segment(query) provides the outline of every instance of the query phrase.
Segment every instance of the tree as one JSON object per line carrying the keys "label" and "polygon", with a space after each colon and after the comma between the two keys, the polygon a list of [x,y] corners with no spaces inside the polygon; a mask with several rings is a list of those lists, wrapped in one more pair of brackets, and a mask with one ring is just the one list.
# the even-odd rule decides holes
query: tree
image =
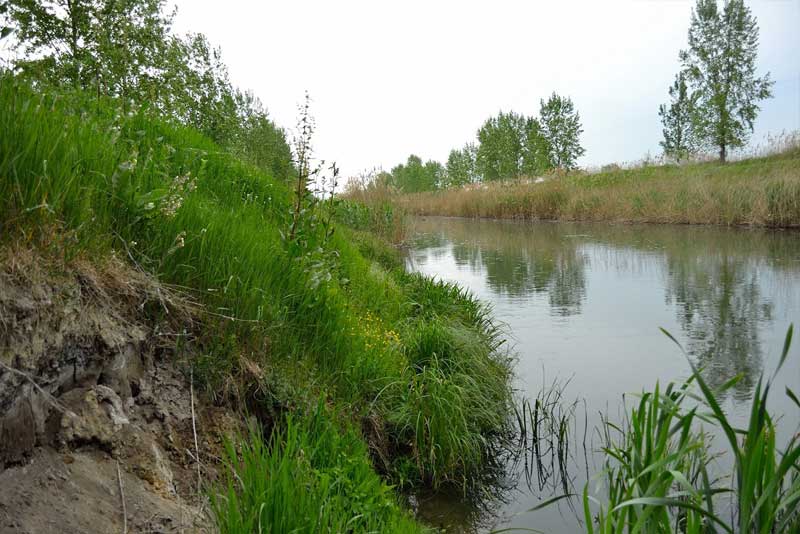
{"label": "tree", "polygon": [[468,143],[461,149],[452,149],[447,160],[446,171],[446,187],[456,187],[461,186],[478,181],[478,177],[476,169],[476,157],[477,149],[474,144]]}
{"label": "tree", "polygon": [[270,119],[260,100],[251,93],[247,92],[237,94],[237,105],[242,116],[240,129],[232,142],[232,149],[238,156],[256,166],[269,171],[275,178],[292,179],[294,172],[291,150],[288,144],[284,130],[276,126]]}
{"label": "tree", "polygon": [[686,83],[686,74],[682,72],[677,75],[674,83],[669,89],[670,102],[669,107],[663,104],[658,108],[663,127],[662,131],[664,139],[660,142],[665,154],[679,162],[697,151],[700,145],[693,127],[693,119],[696,97],[690,93]]}
{"label": "tree", "polygon": [[584,154],[585,150],[580,144],[580,135],[583,131],[578,112],[574,110],[574,105],[571,99],[567,97],[561,97],[554,92],[547,101],[540,100],[540,115],[539,120],[541,128],[541,133],[548,145],[550,167],[573,169],[577,163],[577,158]]}
{"label": "tree", "polygon": [[294,171],[285,133],[270,121],[260,102],[253,96],[236,90],[230,82],[220,49],[212,46],[203,34],[190,34],[180,38],[170,33],[175,11],[165,13],[166,0],[5,0],[0,0],[0,14],[3,18],[0,36],[8,35],[8,28],[15,30],[16,47],[22,57],[13,64],[14,73],[36,84],[80,88],[104,97],[119,98],[122,108],[134,102],[197,129],[221,145],[279,178],[290,178]]}
{"label": "tree", "polygon": [[531,176],[541,175],[551,169],[552,165],[550,155],[550,144],[543,134],[541,124],[539,120],[535,118],[527,118],[526,125],[525,146],[523,151],[522,168],[522,173]]}
{"label": "tree", "polygon": [[412,154],[408,158],[405,164],[400,164],[393,168],[391,172],[392,178],[392,185],[407,193],[430,191],[437,188],[444,172],[441,164],[433,161],[429,161],[424,164],[418,156]]}
{"label": "tree", "polygon": [[693,126],[700,138],[719,148],[719,161],[726,162],[728,149],[743,146],[753,130],[753,123],[759,110],[758,102],[771,96],[772,83],[768,73],[762,77],[756,77],[756,64],[758,45],[758,28],[756,20],[742,0],[727,0],[720,12],[716,0],[699,0],[692,14],[688,37],[688,50],[680,51],[680,59],[688,81],[696,96],[696,103],[693,107]]}
{"label": "tree", "polygon": [[495,117],[490,118],[482,125],[477,134],[479,145],[476,156],[476,163],[479,174],[487,181],[517,177],[521,175],[523,156],[526,142],[527,122],[525,117],[514,112],[505,113],[501,112]]}
{"label": "tree", "polygon": [[442,188],[445,184],[446,170],[442,164],[434,160],[428,160],[423,167],[423,190],[434,190]]}
{"label": "tree", "polygon": [[60,85],[69,85],[85,89],[92,88],[99,93],[138,100],[148,94],[153,82],[158,80],[164,72],[163,58],[168,57],[169,31],[174,13],[164,14],[165,0],[7,0],[8,19],[16,30],[16,39],[24,57],[13,65],[18,72],[34,81]]}

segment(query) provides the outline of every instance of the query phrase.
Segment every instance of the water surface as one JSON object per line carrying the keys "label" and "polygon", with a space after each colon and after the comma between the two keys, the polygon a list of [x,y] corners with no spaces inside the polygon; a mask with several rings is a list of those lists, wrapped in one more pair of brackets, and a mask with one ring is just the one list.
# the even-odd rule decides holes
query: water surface
{"label": "water surface", "polygon": [[[684,226],[638,226],[595,224],[545,223],[437,218],[417,218],[408,262],[410,269],[461,284],[494,307],[495,317],[506,325],[516,356],[516,384],[520,397],[532,398],[555,380],[563,384],[564,405],[578,401],[571,429],[571,462],[566,474],[570,485],[581,492],[586,481],[599,467],[598,438],[591,430],[599,424],[600,410],[619,418],[623,395],[687,377],[691,371],[685,355],[658,328],[664,327],[684,346],[690,359],[704,367],[707,380],[718,385],[741,373],[744,378],[726,394],[724,408],[737,420],[743,420],[760,373],[774,370],[789,323],[800,323],[800,233]],[[527,478],[523,462],[508,466],[508,490],[480,509],[458,499],[441,496],[420,501],[420,514],[429,521],[457,532],[480,532],[509,527],[531,528],[553,533],[582,531],[579,520],[566,503],[531,513],[524,512],[547,498],[564,492],[557,465],[547,463]],[[782,394],[786,385],[800,390],[800,343],[796,342],[773,390],[769,408],[783,417],[778,424],[779,438],[784,440],[797,430],[799,417],[795,406]]]}

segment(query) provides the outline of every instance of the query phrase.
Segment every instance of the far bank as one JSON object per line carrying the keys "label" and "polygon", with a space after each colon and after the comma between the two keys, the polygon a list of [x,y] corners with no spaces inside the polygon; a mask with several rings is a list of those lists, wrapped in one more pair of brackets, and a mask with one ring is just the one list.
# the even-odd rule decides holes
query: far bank
{"label": "far bank", "polygon": [[777,154],[724,164],[716,162],[650,166],[628,169],[615,167],[597,173],[577,172],[552,174],[544,177],[473,184],[464,187],[412,194],[403,194],[384,188],[367,186],[351,192],[352,197],[368,204],[391,203],[415,215],[434,215],[479,218],[611,222],[632,223],[705,224],[735,226],[800,227],[800,147],[794,146]]}

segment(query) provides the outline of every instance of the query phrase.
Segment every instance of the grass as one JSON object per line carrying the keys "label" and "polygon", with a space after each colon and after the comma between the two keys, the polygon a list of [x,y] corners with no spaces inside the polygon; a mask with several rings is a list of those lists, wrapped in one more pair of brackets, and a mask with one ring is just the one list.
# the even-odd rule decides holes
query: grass
{"label": "grass", "polygon": [[[586,531],[590,533],[646,532],[681,533],[734,532],[763,534],[800,532],[800,435],[796,435],[782,446],[776,442],[774,421],[766,408],[772,380],[761,377],[756,386],[747,427],[739,428],[732,425],[717,399],[721,392],[733,386],[740,376],[735,377],[715,391],[708,384],[698,368],[693,365],[693,375],[682,384],[644,393],[638,405],[631,410],[629,420],[621,427],[606,421],[605,503],[601,503],[588,492],[588,483],[583,495]],[[733,470],[729,487],[712,477],[710,444],[701,424],[717,429],[724,438],[725,453],[730,455]],[[774,377],[780,370],[788,354],[792,336],[790,327]],[[725,495],[730,497],[730,515],[720,508],[720,502]],[[800,403],[793,391],[787,388],[785,393],[800,407]],[[593,513],[593,502],[600,505]]]}
{"label": "grass", "polygon": [[399,506],[395,495],[373,470],[365,446],[359,435],[351,430],[343,431],[331,423],[332,416],[325,413],[324,405],[320,404],[314,412],[300,421],[289,415],[279,430],[266,443],[258,427],[251,428],[250,435],[226,444],[228,470],[223,491],[211,494],[211,504],[223,533],[235,534],[283,532],[308,533],[371,532],[416,533],[424,530]]}
{"label": "grass", "polygon": [[[122,114],[118,102],[80,93],[38,91],[3,74],[0,87],[0,247],[12,242],[34,247],[57,247],[66,263],[76,257],[99,258],[114,254],[201,304],[202,326],[193,332],[194,374],[210,397],[236,404],[249,389],[268,390],[269,403],[300,411],[320,398],[335,407],[340,428],[365,428],[362,438],[393,483],[467,487],[479,480],[496,442],[507,432],[510,411],[509,363],[489,311],[461,288],[404,272],[397,256],[374,231],[390,239],[401,226],[393,212],[367,211],[340,203],[332,238],[320,226],[302,221],[298,240],[286,240],[291,222],[292,197],[282,177],[274,177],[233,157],[193,130],[164,120],[143,108]],[[444,345],[430,344],[430,327],[434,324],[449,336]],[[250,451],[252,461],[281,451],[272,440],[267,448]],[[277,440],[303,439],[304,422],[297,419],[297,437],[285,430]],[[363,463],[363,451],[343,446],[346,454]],[[343,429],[350,442],[357,435]],[[308,476],[324,476],[317,469]]]}
{"label": "grass", "polygon": [[568,174],[552,174],[539,183],[531,179],[488,183],[434,192],[402,195],[374,188],[361,190],[351,198],[365,202],[372,202],[371,198],[390,199],[396,206],[416,215],[437,215],[481,218],[695,224],[742,225],[777,227],[800,227],[800,146],[795,142],[782,147],[782,152],[725,164],[707,162],[678,165],[653,165],[630,169],[614,168],[592,174],[580,171]]}

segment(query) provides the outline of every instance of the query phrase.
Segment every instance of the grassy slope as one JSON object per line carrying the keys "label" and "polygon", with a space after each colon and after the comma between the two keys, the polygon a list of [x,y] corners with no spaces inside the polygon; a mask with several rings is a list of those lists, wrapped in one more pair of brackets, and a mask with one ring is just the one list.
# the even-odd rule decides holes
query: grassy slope
{"label": "grassy slope", "polygon": [[439,192],[399,196],[396,202],[414,214],[496,218],[515,218],[561,220],[742,225],[783,227],[800,225],[800,148],[796,147],[777,155],[740,161],[723,165],[715,162],[680,165],[653,166],[624,170],[612,170],[595,174],[580,173],[547,179],[544,183],[513,182],[491,183],[482,188],[456,189]]}
{"label": "grassy slope", "polygon": [[[330,242],[309,225],[301,230],[305,246],[285,242],[280,233],[288,227],[291,197],[284,184],[226,154],[193,130],[168,124],[142,111],[122,113],[117,103],[78,94],[46,95],[3,77],[0,86],[0,238],[57,249],[68,261],[71,256],[125,255],[147,272],[190,293],[207,310],[196,344],[195,370],[210,394],[236,399],[230,392],[259,390],[261,402],[295,409],[302,422],[285,431],[298,433],[298,443],[327,450],[315,461],[283,466],[324,489],[308,492],[301,484],[275,485],[286,500],[306,498],[309,508],[320,507],[332,497],[323,487],[332,476],[338,492],[346,492],[326,513],[327,529],[336,529],[340,518],[363,512],[363,525],[403,531],[416,528],[394,502],[391,492],[380,490],[377,502],[358,487],[384,487],[368,463],[366,438],[392,480],[406,484],[469,484],[478,479],[491,452],[492,437],[500,436],[506,428],[510,396],[508,362],[500,350],[497,331],[485,308],[459,288],[405,273],[395,255],[378,239],[341,225]],[[239,489],[242,516],[288,514],[278,502],[245,498],[247,487]],[[338,423],[321,434],[302,421],[318,398],[326,399],[323,417]],[[259,449],[257,462],[295,462],[272,447]],[[320,526],[313,517],[307,517],[274,530],[316,531]],[[369,436],[363,436],[360,427],[369,427]],[[285,451],[297,445],[287,440]]]}

